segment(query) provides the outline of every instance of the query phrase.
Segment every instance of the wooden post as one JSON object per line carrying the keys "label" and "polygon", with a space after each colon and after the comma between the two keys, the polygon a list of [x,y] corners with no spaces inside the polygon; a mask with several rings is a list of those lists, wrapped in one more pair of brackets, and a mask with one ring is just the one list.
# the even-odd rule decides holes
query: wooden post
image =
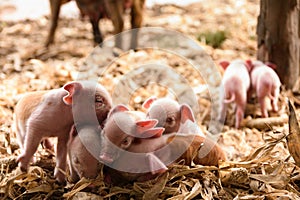
{"label": "wooden post", "polygon": [[300,67],[299,66],[300,59],[299,42],[299,0],[261,0],[260,5],[260,14],[258,18],[257,32],[258,38],[258,48],[257,59],[263,61],[269,61],[277,65],[277,69],[276,69],[281,81],[287,88],[291,89],[296,82],[299,76]]}

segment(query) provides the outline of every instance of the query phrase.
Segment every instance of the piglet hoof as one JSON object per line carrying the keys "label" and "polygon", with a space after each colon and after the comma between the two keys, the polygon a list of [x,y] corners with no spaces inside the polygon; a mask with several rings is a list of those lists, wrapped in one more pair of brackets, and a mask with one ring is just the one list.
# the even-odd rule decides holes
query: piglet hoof
{"label": "piglet hoof", "polygon": [[18,166],[19,165],[21,171],[23,172],[27,172],[28,168],[28,164],[25,164],[24,161],[24,156],[20,155],[22,156],[19,156],[17,159],[18,164],[19,162]]}
{"label": "piglet hoof", "polygon": [[23,166],[20,164],[19,163],[20,170],[23,172],[27,172],[28,168],[29,167]]}
{"label": "piglet hoof", "polygon": [[54,175],[55,178],[57,182],[61,185],[65,185],[66,183],[65,177],[64,173],[56,169]]}

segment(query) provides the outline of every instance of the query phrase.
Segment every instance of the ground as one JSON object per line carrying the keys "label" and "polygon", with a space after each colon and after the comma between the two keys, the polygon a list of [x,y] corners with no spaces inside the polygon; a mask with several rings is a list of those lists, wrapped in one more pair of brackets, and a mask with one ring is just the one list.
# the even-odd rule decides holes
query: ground
{"label": "ground", "polygon": [[[120,187],[104,185],[100,178],[93,184],[97,189],[87,188],[90,180],[83,180],[75,185],[69,184],[65,187],[57,185],[51,176],[55,160],[52,154],[40,148],[37,154],[38,161],[30,170],[28,174],[21,174],[16,165],[16,157],[20,152],[16,141],[13,120],[14,107],[24,92],[58,88],[67,82],[81,78],[102,77],[98,80],[112,93],[116,103],[126,101],[133,109],[141,109],[141,105],[146,98],[153,95],[161,97],[174,95],[164,87],[156,84],[142,85],[145,83],[138,82],[142,87],[133,91],[129,99],[122,99],[115,87],[121,77],[129,73],[128,77],[133,74],[132,70],[141,65],[147,63],[168,65],[187,80],[188,84],[197,94],[200,111],[197,116],[198,122],[204,132],[209,128],[211,105],[209,94],[205,88],[205,78],[198,74],[188,61],[198,61],[194,52],[188,51],[183,58],[163,50],[141,50],[122,53],[115,61],[108,55],[102,55],[99,49],[94,50],[91,28],[88,20],[75,17],[60,19],[54,44],[47,48],[43,47],[48,31],[48,15],[34,20],[0,21],[0,83],[0,126],[0,161],[1,165],[0,196],[9,199],[42,199],[81,198],[100,199],[100,194],[106,198],[158,198],[191,199],[195,198],[218,199],[273,199],[283,196],[287,199],[300,199],[299,186],[299,169],[290,156],[284,136],[288,133],[288,114],[286,102],[287,96],[295,103],[298,119],[300,119],[299,86],[293,91],[282,89],[279,105],[280,109],[279,113],[271,113],[272,120],[260,121],[260,114],[257,103],[248,105],[243,127],[239,129],[232,128],[234,118],[229,112],[227,123],[222,129],[219,143],[228,154],[228,161],[221,164],[220,169],[200,166],[186,167],[179,165],[173,166],[171,170],[153,182],[141,183]],[[144,13],[143,27],[161,27],[175,31],[197,42],[203,49],[201,53],[201,64],[207,68],[207,75],[222,74],[222,70],[218,67],[219,60],[256,59],[256,25],[259,12],[259,0],[248,1],[220,0],[209,1],[203,0],[187,6],[179,6],[171,4],[155,5],[151,8],[147,7]],[[200,35],[208,32],[215,33],[225,31],[226,39],[218,48],[212,48],[202,36],[198,41]],[[113,35],[112,23],[106,19],[99,22],[106,40]],[[135,76],[126,80],[129,86],[135,81],[146,81]],[[102,73],[97,68],[110,62],[108,70]],[[160,77],[156,81],[167,80],[163,84],[169,85],[170,78]],[[129,20],[127,15],[125,27],[130,28]],[[215,64],[213,73],[208,69]],[[147,35],[142,35],[143,41],[147,40]],[[259,119],[253,126],[252,119]],[[92,71],[95,65],[98,71]],[[265,127],[265,121],[271,125]],[[216,84],[220,79],[214,79]],[[147,77],[148,83],[152,80]]]}

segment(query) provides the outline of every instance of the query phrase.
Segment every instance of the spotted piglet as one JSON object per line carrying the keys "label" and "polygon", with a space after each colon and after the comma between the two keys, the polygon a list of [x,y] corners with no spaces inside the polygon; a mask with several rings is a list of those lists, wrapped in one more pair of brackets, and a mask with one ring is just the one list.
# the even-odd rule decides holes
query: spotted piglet
{"label": "spotted piglet", "polygon": [[75,119],[77,123],[92,122],[95,118],[96,122],[102,123],[106,118],[112,104],[112,101],[110,96],[106,89],[101,85],[90,81],[74,81],[66,84],[61,88],[48,91],[40,91],[28,93],[26,94],[20,99],[15,108],[15,121],[17,137],[21,150],[21,154],[18,158],[19,165],[22,171],[27,171],[28,166],[41,141],[48,141],[47,144],[49,144],[48,137],[57,137],[58,139],[56,154],[56,166],[54,174],[58,182],[65,182],[65,175],[60,170],[66,170],[67,144],[70,131]]}
{"label": "spotted piglet", "polygon": [[219,121],[225,121],[226,112],[227,104],[235,102],[236,106],[236,116],[235,127],[239,129],[241,121],[244,117],[244,113],[246,105],[247,99],[247,94],[250,87],[250,77],[249,73],[251,68],[246,61],[239,60],[235,60],[230,63],[226,61],[221,62],[220,64],[225,71],[223,76],[222,83],[221,83],[225,90],[221,90],[220,107],[219,117]]}
{"label": "spotted piglet", "polygon": [[281,83],[279,78],[275,71],[271,68],[273,66],[268,66],[262,62],[260,61],[248,61],[248,63],[252,65],[252,68],[250,76],[251,76],[251,84],[252,88],[256,93],[256,95],[260,104],[261,111],[262,115],[262,117],[268,117],[268,113],[266,103],[266,98],[270,98],[272,107],[272,110],[276,112],[278,111],[278,99],[280,91],[280,87]]}

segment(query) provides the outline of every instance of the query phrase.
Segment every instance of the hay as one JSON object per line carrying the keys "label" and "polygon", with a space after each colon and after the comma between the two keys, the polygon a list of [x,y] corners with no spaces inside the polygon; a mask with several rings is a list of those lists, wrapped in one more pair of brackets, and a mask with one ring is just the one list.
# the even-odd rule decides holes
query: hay
{"label": "hay", "polygon": [[[221,163],[219,168],[195,165],[191,167],[180,164],[173,164],[168,171],[155,179],[144,182],[137,182],[121,186],[105,184],[102,173],[94,180],[82,179],[75,184],[60,185],[55,182],[53,175],[55,160],[52,153],[39,148],[36,156],[38,161],[30,167],[28,173],[22,173],[17,166],[16,159],[20,152],[16,143],[15,132],[13,125],[13,112],[15,104],[23,93],[30,91],[58,88],[68,81],[76,79],[79,72],[84,71],[85,58],[92,50],[91,32],[86,21],[81,21],[77,19],[61,19],[55,45],[46,50],[42,47],[47,31],[45,17],[35,21],[26,20],[18,22],[0,22],[1,37],[6,39],[1,41],[0,56],[0,171],[0,199],[7,199],[188,199],[300,199],[300,176],[298,154],[299,141],[294,132],[288,136],[287,110],[286,97],[295,103],[295,116],[300,120],[299,104],[299,87],[291,91],[282,91],[280,97],[280,112],[273,117],[275,123],[258,119],[259,110],[256,104],[249,110],[250,122],[240,130],[229,127],[234,115],[229,113],[228,125],[224,127],[219,142],[228,154],[229,160]],[[227,38],[218,50],[203,44],[204,49],[213,58],[216,63],[221,59],[254,58],[256,53],[256,45],[255,32],[259,1],[237,1],[231,0],[223,1],[216,1],[206,1],[183,8],[172,5],[157,6],[152,9],[148,9],[145,14],[145,24],[151,26],[161,26],[181,32],[194,38],[200,33],[211,30],[223,30],[228,33]],[[170,65],[189,81],[190,85],[196,90],[199,98],[201,127],[205,130],[210,119],[211,104],[209,100],[209,95],[201,78],[193,72],[191,66],[183,59],[162,51],[141,50],[124,55],[113,64],[109,72],[100,81],[111,91],[114,84],[124,74],[139,64],[148,61]],[[170,95],[166,89],[157,85],[149,85],[134,92],[129,105],[136,109],[140,109],[143,101],[150,95],[163,96]],[[106,37],[111,36],[112,25],[106,20],[101,22]],[[107,57],[94,57],[97,63],[101,63]],[[91,71],[86,76],[94,76],[98,74]],[[65,35],[63,30],[68,27],[69,33]],[[293,130],[297,131],[294,117]]]}

